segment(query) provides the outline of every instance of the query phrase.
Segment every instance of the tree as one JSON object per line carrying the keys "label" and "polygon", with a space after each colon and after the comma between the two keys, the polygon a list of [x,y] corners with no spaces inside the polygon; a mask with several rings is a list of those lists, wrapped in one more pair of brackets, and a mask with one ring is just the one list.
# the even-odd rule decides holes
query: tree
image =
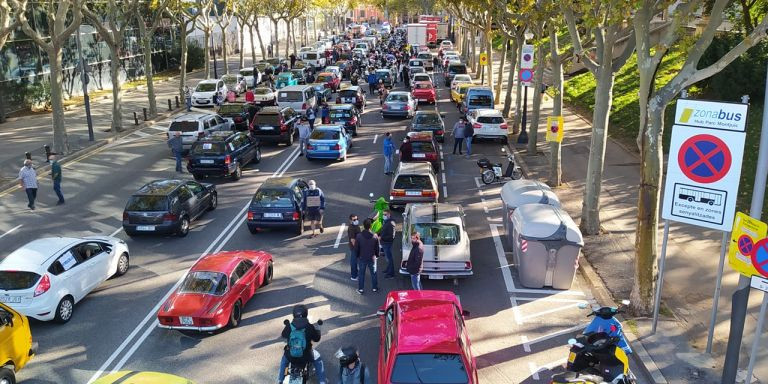
{"label": "tree", "polygon": [[185,97],[184,87],[186,86],[187,74],[186,70],[188,57],[188,49],[187,36],[195,30],[196,21],[200,14],[195,8],[190,7],[190,4],[183,0],[172,0],[167,5],[167,12],[169,16],[180,28],[180,50],[181,54],[179,68],[179,96],[182,101]]}
{"label": "tree", "polygon": [[274,28],[274,38],[270,41],[270,45],[274,45],[273,50],[274,55],[279,56],[278,50],[279,48],[279,31],[278,24],[280,20],[285,18],[287,15],[289,4],[289,0],[271,0],[261,4],[261,8],[263,8],[265,15],[272,21]]}
{"label": "tree", "polygon": [[768,19],[764,15],[758,26],[737,45],[712,64],[703,68],[698,68],[699,62],[721,24],[729,0],[715,0],[711,9],[709,22],[688,51],[686,59],[681,69],[665,84],[659,84],[657,74],[663,58],[670,48],[687,37],[682,26],[691,19],[693,11],[701,5],[701,0],[678,4],[670,16],[671,24],[659,39],[658,43],[654,45],[650,34],[653,17],[669,6],[672,1],[642,0],[638,2],[632,22],[637,48],[639,83],[640,122],[637,142],[640,152],[642,165],[638,200],[635,257],[634,285],[630,297],[633,311],[642,314],[650,313],[652,308],[658,240],[659,205],[663,162],[662,141],[665,108],[682,90],[719,72],[742,54],[765,38]]}
{"label": "tree", "polygon": [[[632,31],[630,21],[632,0],[605,0],[593,3],[576,0],[560,0],[560,6],[574,46],[574,53],[584,65],[596,78],[595,100],[592,123],[592,132],[580,227],[583,234],[594,235],[600,233],[600,197],[606,145],[607,145],[609,116],[611,107],[615,73],[624,65],[634,50],[635,44],[634,37],[630,36],[622,53],[616,58],[614,51],[617,41]],[[584,42],[594,38],[594,49],[586,50]],[[587,38],[582,38],[581,27],[586,30]],[[580,20],[580,25],[577,25],[577,16]]]}
{"label": "tree", "polygon": [[212,9],[215,5],[213,0],[195,0],[198,16],[196,20],[196,24],[203,31],[204,37],[205,70],[206,79],[210,79],[212,71],[211,64],[211,35],[215,21],[211,16]]}
{"label": "tree", "polygon": [[[557,16],[553,14],[553,20],[548,24],[548,28],[550,43],[551,75],[553,82],[552,86],[553,96],[553,116],[562,116],[563,91],[563,60],[559,51],[558,30],[556,26],[560,24],[556,18]],[[550,141],[550,168],[548,184],[554,187],[560,186],[562,182],[561,159],[561,143],[557,141]]]}
{"label": "tree", "polygon": [[93,26],[109,48],[111,60],[110,65],[110,75],[112,86],[112,118],[111,129],[114,135],[123,130],[121,81],[120,76],[120,70],[122,62],[120,53],[125,41],[125,31],[133,27],[135,15],[139,0],[128,0],[124,2],[116,0],[107,0],[106,2],[86,4],[83,7],[83,15]]}
{"label": "tree", "polygon": [[[247,1],[245,0],[235,0],[237,2],[237,11],[234,15],[238,26],[239,34],[239,67],[244,68],[244,53],[245,49],[244,44],[246,26],[250,30],[251,28],[249,24],[250,12]],[[251,38],[251,51],[254,53],[253,39]],[[254,65],[257,60],[253,60]],[[251,31],[251,35],[252,37],[252,29]]]}
{"label": "tree", "polygon": [[157,116],[157,102],[155,97],[152,60],[152,46],[155,33],[160,26],[167,9],[167,5],[170,0],[152,0],[143,4],[145,6],[136,15],[136,20],[139,27],[140,37],[143,44],[144,57],[144,73],[146,80],[148,103],[149,101],[149,116]]}
{"label": "tree", "polygon": [[233,0],[221,0],[218,2],[219,6],[214,6],[213,10],[216,17],[216,23],[221,28],[222,40],[222,49],[223,47],[222,56],[226,74],[229,74],[228,57],[228,52],[227,29],[231,23],[233,17],[238,11],[237,2]]}
{"label": "tree", "polygon": [[544,40],[548,35],[546,24],[552,23],[549,19],[549,14],[545,8],[545,0],[536,4],[531,15],[529,26],[534,35],[534,44],[536,48],[536,62],[534,73],[532,115],[529,122],[527,151],[529,155],[536,155],[538,151],[537,147],[538,141],[538,131],[541,114],[541,104],[543,95],[541,91],[543,84],[544,69],[547,62],[547,53],[544,46]]}
{"label": "tree", "polygon": [[24,12],[20,11],[16,13],[18,19],[24,33],[34,41],[47,55],[50,68],[50,85],[53,129],[53,151],[59,153],[69,153],[68,140],[64,118],[62,79],[62,49],[72,35],[80,26],[82,19],[82,14],[81,10],[84,0],[63,0],[36,3],[35,6],[40,8],[48,19],[49,36],[44,36],[38,31],[32,28]]}
{"label": "tree", "polygon": [[3,47],[8,37],[20,24],[20,19],[14,15],[16,13],[26,9],[26,0],[0,0],[0,50]]}
{"label": "tree", "polygon": [[255,66],[256,61],[256,57],[254,43],[253,29],[255,29],[258,37],[262,58],[266,59],[267,55],[264,43],[261,34],[259,21],[263,14],[261,13],[259,4],[254,0],[248,0],[248,10],[250,26],[249,32],[252,48],[252,59]]}

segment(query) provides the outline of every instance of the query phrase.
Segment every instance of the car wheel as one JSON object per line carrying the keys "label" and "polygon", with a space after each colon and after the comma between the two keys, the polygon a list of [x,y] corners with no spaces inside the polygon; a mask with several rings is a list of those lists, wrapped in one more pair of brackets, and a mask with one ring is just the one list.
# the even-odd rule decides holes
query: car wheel
{"label": "car wheel", "polygon": [[10,369],[6,368],[0,368],[0,384],[15,384],[16,382],[15,376],[14,372]]}
{"label": "car wheel", "polygon": [[228,324],[230,328],[234,328],[238,326],[240,322],[242,316],[240,303],[239,301],[234,304],[234,305],[230,314],[230,318]]}
{"label": "car wheel", "polygon": [[249,226],[248,228],[250,233],[256,235],[254,234],[258,234],[259,230],[259,229],[255,227],[251,227]]}
{"label": "car wheel", "polygon": [[122,253],[119,258],[117,263],[117,267],[116,271],[115,276],[121,276],[125,274],[128,270],[130,265],[129,262],[129,257],[127,253]]}
{"label": "car wheel", "polygon": [[262,285],[262,287],[265,286],[269,285],[272,281],[273,277],[273,263],[269,262]]}
{"label": "car wheel", "polygon": [[211,195],[211,198],[210,205],[208,209],[210,211],[215,210],[217,207],[217,194],[215,193]]}
{"label": "car wheel", "polygon": [[288,146],[292,146],[294,142],[294,133],[295,132],[291,131],[288,136],[287,140],[286,141],[286,145]]}
{"label": "car wheel", "polygon": [[253,161],[256,163],[260,163],[262,155],[260,147],[256,149],[256,154]]}
{"label": "car wheel", "polygon": [[61,300],[57,306],[54,320],[59,323],[63,324],[68,322],[71,318],[73,313],[74,303],[74,299],[68,295],[61,299]]}
{"label": "car wheel", "polygon": [[236,167],[235,171],[232,175],[232,179],[235,181],[239,180],[242,176],[242,171],[240,166],[239,163]]}
{"label": "car wheel", "polygon": [[188,217],[185,216],[181,218],[181,220],[177,234],[180,237],[186,237],[189,231],[189,221]]}

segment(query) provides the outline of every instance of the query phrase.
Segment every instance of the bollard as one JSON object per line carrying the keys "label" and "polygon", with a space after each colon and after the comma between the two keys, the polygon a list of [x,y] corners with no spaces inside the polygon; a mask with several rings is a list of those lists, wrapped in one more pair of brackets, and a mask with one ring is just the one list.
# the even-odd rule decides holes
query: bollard
{"label": "bollard", "polygon": [[171,99],[167,99],[168,106],[168,110],[171,111],[172,111],[172,103]]}
{"label": "bollard", "polygon": [[32,157],[30,152],[25,152],[25,158],[28,160],[32,160]]}
{"label": "bollard", "polygon": [[136,112],[134,111],[133,113],[135,125],[139,125],[138,116]]}
{"label": "bollard", "polygon": [[148,119],[147,112],[147,108],[143,108],[143,115],[144,121],[147,121]]}
{"label": "bollard", "polygon": [[52,152],[51,151],[51,147],[47,144],[43,146],[44,151],[46,156],[46,162],[50,162],[49,158]]}
{"label": "bollard", "polygon": [[175,96],[175,104],[176,108],[179,108],[180,107],[180,103],[179,96]]}

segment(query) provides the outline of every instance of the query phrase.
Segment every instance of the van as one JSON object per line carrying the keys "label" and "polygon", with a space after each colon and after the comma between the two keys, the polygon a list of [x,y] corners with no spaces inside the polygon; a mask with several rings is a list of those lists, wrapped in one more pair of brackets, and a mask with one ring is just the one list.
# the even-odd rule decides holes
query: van
{"label": "van", "polygon": [[321,51],[316,51],[312,51],[300,52],[300,59],[306,64],[310,64],[317,68],[325,67],[326,63],[326,59],[324,53]]}
{"label": "van", "polygon": [[212,132],[217,131],[232,130],[234,127],[234,122],[231,123],[220,116],[216,114],[194,113],[186,113],[177,117],[170,123],[168,131],[168,138],[173,137],[178,132],[180,132],[184,152],[188,150],[198,139],[208,135]]}
{"label": "van", "polygon": [[314,87],[307,85],[295,85],[282,88],[277,93],[277,103],[279,107],[284,108],[289,107],[302,114],[305,114],[310,108],[316,110],[318,105],[317,96]]}
{"label": "van", "polygon": [[466,113],[476,109],[494,109],[494,97],[492,89],[488,87],[481,87],[476,86],[468,88],[466,94],[463,99],[461,107],[461,112]]}
{"label": "van", "polygon": [[31,358],[36,354],[37,348],[37,343],[32,341],[28,318],[9,307],[0,303],[0,364],[0,381],[12,383],[16,383],[15,374],[24,367]]}

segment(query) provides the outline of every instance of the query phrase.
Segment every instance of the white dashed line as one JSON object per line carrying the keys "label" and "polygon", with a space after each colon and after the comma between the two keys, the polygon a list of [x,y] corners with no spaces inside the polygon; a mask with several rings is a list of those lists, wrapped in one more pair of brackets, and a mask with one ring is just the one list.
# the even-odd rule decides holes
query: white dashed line
{"label": "white dashed line", "polygon": [[376,144],[378,136],[378,134],[375,134],[373,140],[373,144]]}
{"label": "white dashed line", "polygon": [[362,181],[366,172],[366,169],[368,168],[363,168],[361,173],[359,177],[359,181]]}
{"label": "white dashed line", "polygon": [[446,179],[444,171],[442,174],[441,172],[442,183],[445,184],[446,184]]}
{"label": "white dashed line", "polygon": [[[496,251],[503,277],[508,293],[513,293],[516,289],[506,257],[502,243],[498,231],[499,224],[489,224]],[[512,306],[513,314],[517,324],[521,325],[523,322],[518,305],[518,303],[514,295],[510,295],[510,301]]]}
{"label": "white dashed line", "polygon": [[334,249],[336,249],[339,247],[344,230],[346,228],[346,224],[344,223],[342,223],[339,228],[339,233],[338,231],[337,237],[334,244]]}
{"label": "white dashed line", "polygon": [[123,230],[123,229],[122,225],[121,227],[117,228],[114,232],[109,235],[111,237],[113,237],[117,235],[117,234]]}
{"label": "white dashed line", "polygon": [[552,333],[541,336],[523,343],[524,349],[529,352],[531,345],[557,337],[566,334],[574,333],[579,331],[583,329],[585,325],[580,324],[573,327],[565,329]]}
{"label": "white dashed line", "polygon": [[19,228],[23,226],[23,225],[20,224],[4,233],[5,234],[0,235],[0,239],[10,234],[15,231]]}
{"label": "white dashed line", "polygon": [[443,185],[443,195],[444,199],[447,199],[448,195],[447,189],[446,185]]}

